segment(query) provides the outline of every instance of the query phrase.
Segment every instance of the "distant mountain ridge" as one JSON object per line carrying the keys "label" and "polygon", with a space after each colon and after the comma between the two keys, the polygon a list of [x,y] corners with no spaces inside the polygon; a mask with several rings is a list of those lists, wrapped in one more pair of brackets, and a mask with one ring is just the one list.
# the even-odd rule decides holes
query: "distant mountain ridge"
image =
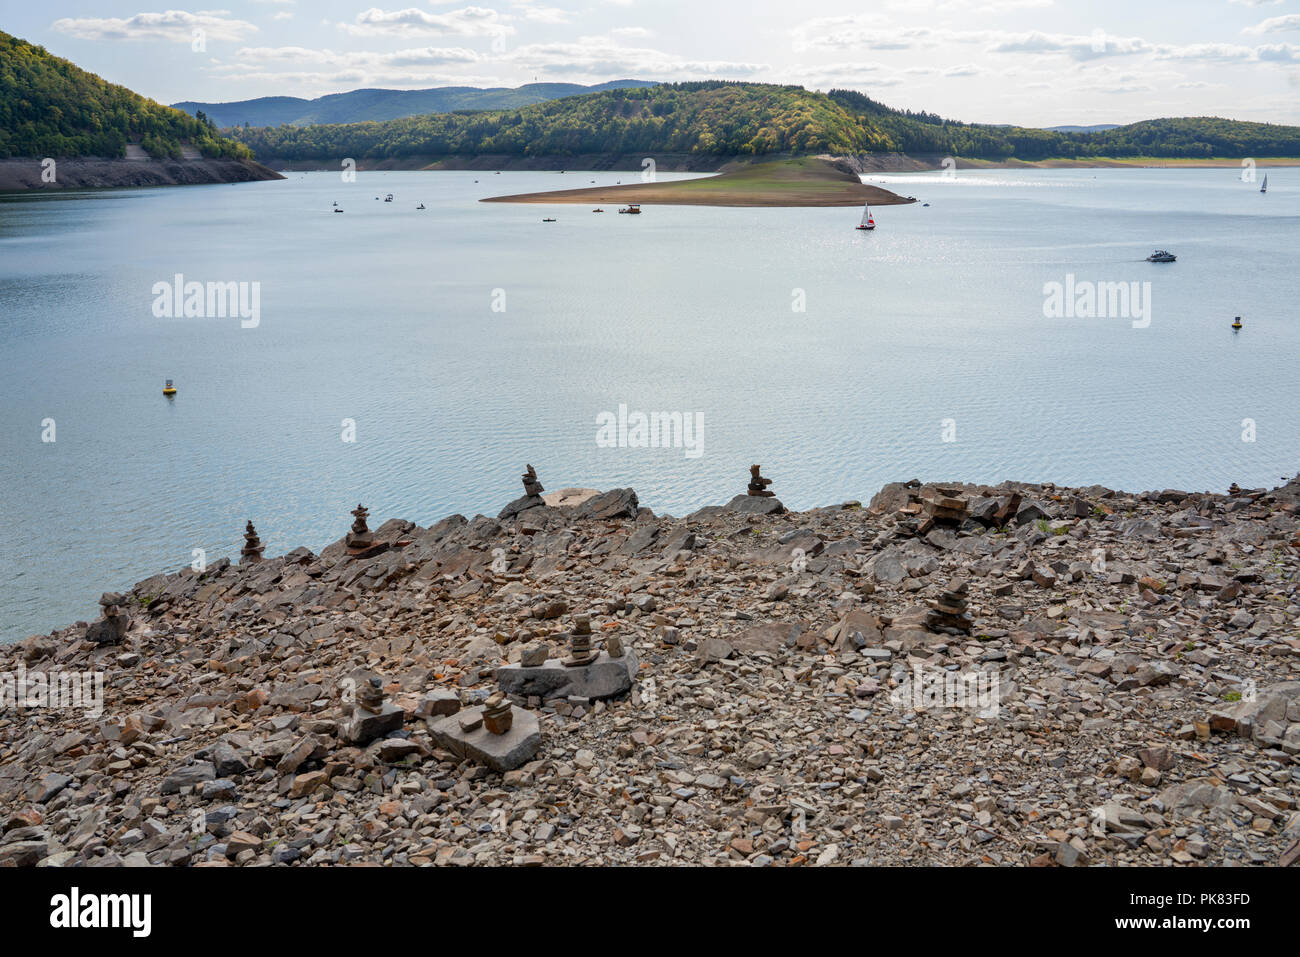
{"label": "distant mountain ridge", "polygon": [[234,128],[229,134],[252,148],[256,157],[277,162],[321,161],[352,157],[370,164],[421,158],[426,164],[441,158],[499,157],[501,162],[547,156],[567,167],[564,157],[679,154],[692,157],[755,157],[778,154],[843,156],[886,153],[1002,161],[1142,157],[1197,159],[1221,157],[1300,157],[1300,127],[1203,117],[1170,118],[1144,121],[1101,131],[1078,133],[961,123],[931,113],[895,110],[854,91],[811,92],[799,86],[727,81],[699,81],[607,90],[559,98],[514,109],[416,115],[375,123],[293,125]]}
{"label": "distant mountain ridge", "polygon": [[1120,124],[1096,124],[1094,125],[1061,125],[1043,128],[1052,132],[1069,133],[1089,133],[1104,132],[1110,130],[1119,128]]}
{"label": "distant mountain ridge", "polygon": [[632,89],[659,85],[656,81],[622,79],[589,86],[572,83],[533,83],[514,88],[441,87],[417,90],[367,88],[309,99],[279,96],[220,103],[185,101],[171,105],[192,115],[202,112],[219,127],[339,124],[400,119],[413,116],[471,110],[495,110],[512,109],[575,95],[618,89]]}

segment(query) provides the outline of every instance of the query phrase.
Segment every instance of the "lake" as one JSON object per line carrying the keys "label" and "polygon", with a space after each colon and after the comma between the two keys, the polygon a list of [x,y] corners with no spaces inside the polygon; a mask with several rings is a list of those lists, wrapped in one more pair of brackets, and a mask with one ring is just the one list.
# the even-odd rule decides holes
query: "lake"
{"label": "lake", "polygon": [[[479,204],[481,196],[637,180],[639,173],[362,172],[349,184],[336,173],[293,173],[287,181],[222,186],[0,195],[1,478],[8,529],[0,544],[0,641],[95,618],[98,595],[205,556],[237,558],[245,520],[252,518],[270,556],[304,544],[316,550],[346,533],[358,501],[371,508],[371,528],[393,516],[427,525],[453,512],[493,514],[522,491],[518,475],[532,462],[546,488],[634,486],[644,506],[677,516],[743,491],[755,461],[794,510],[870,497],[886,482],[912,478],[995,483],[1007,479],[1130,489],[1271,486],[1298,471],[1300,169],[1272,169],[1266,196],[1231,169],[1075,169],[872,175],[868,181],[932,204],[875,208],[876,231],[857,232],[858,209],[725,209],[647,206],[639,218],[574,206]],[[256,316],[165,316],[176,274],[186,283],[240,283]],[[639,447],[636,413],[677,412],[702,428],[669,447]],[[1143,262],[1155,247],[1177,253],[1174,265]],[[620,419],[632,427],[597,436],[599,422]],[[160,391],[170,377],[179,391],[170,401]]]}

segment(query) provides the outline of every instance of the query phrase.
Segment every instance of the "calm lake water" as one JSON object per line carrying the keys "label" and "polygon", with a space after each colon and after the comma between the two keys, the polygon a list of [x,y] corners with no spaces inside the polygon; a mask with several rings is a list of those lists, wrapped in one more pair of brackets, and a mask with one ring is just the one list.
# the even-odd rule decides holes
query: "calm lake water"
{"label": "calm lake water", "polygon": [[[221,186],[0,196],[0,477],[8,529],[0,542],[0,641],[94,617],[99,593],[190,564],[194,550],[237,557],[244,520],[252,517],[270,556],[304,543],[316,550],[344,534],[357,501],[371,507],[373,525],[399,515],[426,525],[453,512],[494,514],[521,491],[518,475],[531,462],[547,488],[634,486],[648,508],[679,515],[744,491],[749,464],[760,461],[781,500],[796,509],[870,497],[884,482],[909,479],[1099,483],[1130,490],[1272,485],[1298,471],[1300,169],[1271,169],[1267,196],[1232,170],[1004,170],[869,178],[932,205],[877,208],[875,233],[855,232],[856,209],[723,209],[648,206],[639,218],[581,207],[478,204],[480,196],[638,179],[638,173],[363,172],[349,185],[336,173],[294,174],[287,181]],[[245,329],[238,318],[156,318],[154,285],[185,281],[260,283],[260,323]],[[678,448],[598,447],[597,416],[673,410],[703,419],[701,455]],[[1045,285],[1150,281],[1149,318],[1045,318]],[[1173,266],[1142,262],[1156,246],[1178,254]],[[165,377],[180,389],[171,402],[160,394]],[[344,419],[355,421],[355,442],[343,442]],[[1243,419],[1253,420],[1256,441],[1243,441]]]}

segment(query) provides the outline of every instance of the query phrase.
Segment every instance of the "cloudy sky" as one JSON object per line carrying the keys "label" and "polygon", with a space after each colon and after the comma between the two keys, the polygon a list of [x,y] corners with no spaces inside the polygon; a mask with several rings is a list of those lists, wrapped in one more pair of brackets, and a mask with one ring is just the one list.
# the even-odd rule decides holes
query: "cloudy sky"
{"label": "cloudy sky", "polygon": [[1300,0],[740,0],[404,0],[373,7],[384,0],[232,0],[219,9],[147,7],[135,0],[51,1],[6,5],[0,27],[161,102],[235,100],[270,95],[313,96],[363,87],[514,86],[535,80],[591,83],[624,78],[667,80],[715,78],[796,83],[812,89],[853,88],[896,107],[937,112],[958,119],[1040,126],[1074,123],[1125,122],[1156,116],[1205,115],[1300,124]]}

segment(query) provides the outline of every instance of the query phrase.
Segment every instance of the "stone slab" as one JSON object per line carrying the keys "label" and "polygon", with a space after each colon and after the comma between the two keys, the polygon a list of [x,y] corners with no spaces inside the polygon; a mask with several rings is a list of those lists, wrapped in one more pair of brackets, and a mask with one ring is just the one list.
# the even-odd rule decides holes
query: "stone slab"
{"label": "stone slab", "polygon": [[503,735],[493,734],[480,724],[474,731],[462,731],[461,722],[465,716],[474,715],[481,719],[483,707],[477,706],[459,714],[427,722],[432,737],[437,745],[448,750],[462,758],[472,760],[499,773],[504,773],[519,767],[532,759],[541,747],[540,721],[534,712],[514,707],[512,727]]}
{"label": "stone slab", "polygon": [[634,653],[627,651],[621,658],[612,658],[602,650],[595,661],[582,667],[567,667],[558,659],[549,659],[540,666],[530,667],[512,664],[498,668],[495,676],[500,688],[507,693],[525,697],[534,695],[545,699],[577,696],[597,700],[613,697],[629,691],[638,671],[639,664]]}

